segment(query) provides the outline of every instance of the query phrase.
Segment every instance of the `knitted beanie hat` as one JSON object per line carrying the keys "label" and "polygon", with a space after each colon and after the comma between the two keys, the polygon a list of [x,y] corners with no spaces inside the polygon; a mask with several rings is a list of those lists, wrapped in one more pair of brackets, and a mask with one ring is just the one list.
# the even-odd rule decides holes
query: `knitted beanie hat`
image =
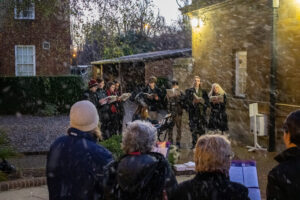
{"label": "knitted beanie hat", "polygon": [[94,87],[98,85],[97,81],[93,79],[91,79],[88,84],[89,88],[90,88]]}
{"label": "knitted beanie hat", "polygon": [[75,128],[82,131],[90,131],[97,127],[98,126],[99,118],[96,107],[89,101],[85,100],[83,101],[79,101],[72,105],[70,112],[70,127]]}

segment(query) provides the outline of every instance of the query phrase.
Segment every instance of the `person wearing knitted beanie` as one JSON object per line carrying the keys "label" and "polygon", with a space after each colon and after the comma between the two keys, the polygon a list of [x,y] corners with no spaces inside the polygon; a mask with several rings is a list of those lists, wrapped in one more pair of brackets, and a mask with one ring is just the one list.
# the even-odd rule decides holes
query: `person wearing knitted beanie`
{"label": "person wearing knitted beanie", "polygon": [[108,150],[97,143],[97,139],[101,136],[99,128],[98,129],[99,118],[96,107],[89,101],[86,100],[77,102],[71,107],[70,114],[70,127],[67,132],[68,134],[55,140],[51,146],[47,157],[46,174],[49,193],[49,200],[75,199],[103,199],[103,195],[105,178],[104,167],[113,160],[112,154]]}

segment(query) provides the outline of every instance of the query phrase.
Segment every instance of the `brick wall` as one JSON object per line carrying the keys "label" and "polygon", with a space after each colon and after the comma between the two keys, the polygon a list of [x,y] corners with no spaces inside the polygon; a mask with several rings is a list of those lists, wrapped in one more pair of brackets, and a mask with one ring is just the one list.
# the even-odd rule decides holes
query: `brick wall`
{"label": "brick wall", "polygon": [[[35,20],[15,20],[13,9],[7,11],[7,16],[2,20],[6,20],[2,25],[2,31],[0,39],[0,75],[6,75],[15,76],[15,45],[35,45],[36,57],[36,75],[56,75],[67,74],[69,73],[70,59],[70,44],[71,40],[70,33],[70,18],[61,10],[57,10],[56,13],[46,18],[36,8],[35,13]],[[50,42],[50,50],[45,50],[42,46],[44,41]]]}
{"label": "brick wall", "polygon": [[[204,26],[193,28],[192,35],[192,49],[193,57],[195,61],[193,71],[188,79],[192,79],[194,75],[199,75],[203,83],[203,87],[210,91],[212,83],[219,83],[225,90],[229,96],[228,109],[229,120],[233,122],[230,128],[231,132],[235,133],[237,138],[242,134],[247,138],[249,127],[248,104],[254,102],[261,102],[262,105],[269,103],[269,81],[271,53],[271,23],[272,11],[268,0],[261,0],[244,3],[240,1],[228,3],[226,6],[216,7],[206,10],[200,10],[198,14],[204,22]],[[248,52],[247,61],[247,70],[248,74],[247,78],[246,95],[246,99],[236,98],[234,94],[235,68],[235,52],[239,50],[244,50]],[[266,107],[260,105],[260,112],[267,112],[267,110],[261,110]]]}
{"label": "brick wall", "polygon": [[169,79],[167,80],[172,80],[173,76],[173,59],[164,59],[162,60],[153,61],[147,62],[145,64],[145,81],[147,82],[150,76],[162,77]]}

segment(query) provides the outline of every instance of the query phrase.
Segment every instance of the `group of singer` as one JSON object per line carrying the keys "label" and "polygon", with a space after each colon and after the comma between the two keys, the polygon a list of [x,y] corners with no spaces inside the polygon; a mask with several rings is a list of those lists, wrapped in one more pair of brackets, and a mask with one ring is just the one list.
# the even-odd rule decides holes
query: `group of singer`
{"label": "group of singer", "polygon": [[[171,85],[171,89],[160,88],[156,85],[157,81],[157,77],[151,76],[148,81],[146,86],[138,92],[132,93],[131,100],[134,100],[138,106],[132,117],[132,121],[137,120],[142,120],[150,122],[153,124],[158,123],[158,114],[161,109],[166,109],[171,116],[173,123],[168,129],[168,140],[173,144],[173,129],[175,125],[177,129],[176,144],[180,148],[182,118],[183,110],[187,111],[189,118],[189,125],[192,136],[192,148],[195,146],[198,136],[205,134],[206,130],[218,130],[223,133],[228,131],[228,121],[226,111],[226,93],[218,83],[213,83],[209,92],[202,88],[202,83],[199,76],[194,77],[192,87],[183,91],[179,86],[178,81],[172,80]],[[92,102],[96,107],[98,111],[101,126],[101,130],[103,139],[107,139],[113,135],[122,133],[123,119],[125,113],[124,102],[120,99],[121,93],[120,83],[116,81],[105,83],[103,79],[99,78],[90,80],[88,84],[89,89],[84,92],[84,99]],[[116,96],[115,101],[109,103],[106,99],[111,96]],[[206,115],[209,110],[209,117]]]}

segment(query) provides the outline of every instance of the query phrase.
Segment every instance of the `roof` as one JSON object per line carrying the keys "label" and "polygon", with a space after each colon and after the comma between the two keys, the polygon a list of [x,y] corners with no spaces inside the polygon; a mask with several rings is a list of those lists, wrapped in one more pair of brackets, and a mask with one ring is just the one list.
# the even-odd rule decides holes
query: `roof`
{"label": "roof", "polygon": [[181,49],[169,50],[152,52],[137,54],[126,56],[121,57],[113,59],[111,59],[96,61],[91,62],[91,64],[95,65],[106,64],[123,63],[134,62],[144,62],[153,60],[157,60],[169,58],[186,57],[191,56],[192,51],[191,48],[184,48],[186,49]]}

